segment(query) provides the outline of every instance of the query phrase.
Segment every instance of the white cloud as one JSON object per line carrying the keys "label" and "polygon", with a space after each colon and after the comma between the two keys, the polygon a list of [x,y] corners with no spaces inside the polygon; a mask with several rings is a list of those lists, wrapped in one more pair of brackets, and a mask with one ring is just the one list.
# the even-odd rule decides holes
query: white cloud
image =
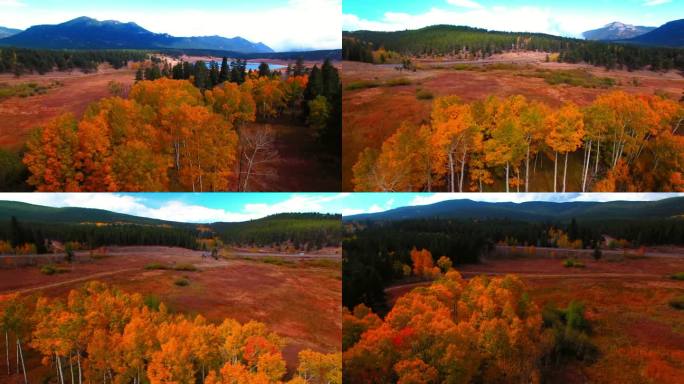
{"label": "white cloud", "polygon": [[456,6],[468,8],[482,8],[482,6],[478,3],[474,1],[470,0],[447,0],[448,3]]}
{"label": "white cloud", "polygon": [[[282,5],[266,9],[260,8],[249,11],[226,11],[221,9],[211,10],[198,8],[180,9],[166,9],[153,15],[148,12],[134,11],[118,11],[95,6],[74,11],[33,8],[24,10],[16,9],[3,9],[0,13],[0,25],[25,29],[36,24],[57,24],[81,16],[86,16],[102,20],[132,21],[153,32],[170,34],[176,36],[220,35],[226,37],[240,36],[254,42],[262,42],[277,51],[309,49],[337,49],[341,47],[341,19],[342,7],[341,0],[289,0]],[[19,0],[0,0],[0,7],[5,3],[19,3]]]}
{"label": "white cloud", "polygon": [[25,3],[19,0],[0,0],[0,8],[7,7],[25,7],[26,5]]}
{"label": "white cloud", "polygon": [[[380,20],[369,20],[363,19],[353,14],[342,14],[342,29],[348,31],[361,30],[394,31],[423,28],[427,26],[440,24],[457,25],[464,25],[492,30],[498,30],[524,32],[534,32],[573,37],[581,37],[582,32],[600,27],[614,21],[615,14],[598,14],[576,13],[565,11],[561,12],[550,7],[528,6],[498,6],[461,9],[443,9],[434,7],[424,13],[414,14],[398,12],[386,12]],[[620,21],[642,25],[658,25],[663,24],[662,20],[656,20],[645,16],[639,20],[631,20],[625,19]]]}
{"label": "white cloud", "polygon": [[1,200],[19,201],[32,204],[59,207],[75,207],[103,209],[119,213],[164,220],[200,223],[223,221],[230,222],[253,220],[277,213],[306,212],[327,212],[325,203],[345,198],[349,194],[322,195],[294,195],[283,201],[273,204],[246,204],[242,211],[237,212],[191,204],[176,200],[170,200],[165,202],[158,207],[151,207],[143,194],[134,196],[111,193],[7,193],[0,196]]}
{"label": "white cloud", "polygon": [[672,1],[670,0],[646,0],[643,4],[643,5],[648,6],[654,6],[669,3]]}

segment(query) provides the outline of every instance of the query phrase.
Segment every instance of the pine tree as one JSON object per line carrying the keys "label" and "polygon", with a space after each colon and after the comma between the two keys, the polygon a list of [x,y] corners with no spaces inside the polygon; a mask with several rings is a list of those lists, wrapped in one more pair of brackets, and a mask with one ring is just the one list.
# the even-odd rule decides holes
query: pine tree
{"label": "pine tree", "polygon": [[230,69],[227,61],[227,57],[223,57],[219,75],[219,83],[222,83],[229,80],[229,71]]}
{"label": "pine tree", "polygon": [[135,80],[136,82],[141,81],[144,79],[143,70],[142,68],[138,68],[137,72],[136,70],[136,75]]}
{"label": "pine tree", "polygon": [[293,69],[293,75],[296,76],[301,76],[307,73],[303,61],[302,57],[298,58]]}
{"label": "pine tree", "polygon": [[258,73],[259,77],[266,77],[270,76],[270,68],[268,64],[264,62],[261,62],[258,69]]}

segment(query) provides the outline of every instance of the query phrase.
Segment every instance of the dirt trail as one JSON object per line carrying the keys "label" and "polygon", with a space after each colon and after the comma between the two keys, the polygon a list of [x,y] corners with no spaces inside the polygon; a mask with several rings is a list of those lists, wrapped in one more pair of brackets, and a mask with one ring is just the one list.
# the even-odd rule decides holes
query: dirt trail
{"label": "dirt trail", "polygon": [[77,278],[53,283],[49,284],[43,285],[17,290],[5,292],[6,293],[17,293],[21,294],[47,289],[53,288],[76,283],[90,280],[102,277],[109,276],[121,273],[135,271],[141,268],[128,268],[112,271],[102,272],[88,275]]}
{"label": "dirt trail", "polygon": [[[481,275],[494,276],[503,276],[513,274],[519,277],[529,279],[586,278],[645,278],[660,279],[664,276],[661,274],[637,273],[530,273],[508,272],[476,271],[459,272],[465,278],[470,278]],[[432,281],[419,282],[396,285],[385,288],[384,292],[388,294],[392,292],[404,290],[409,288],[430,285]]]}

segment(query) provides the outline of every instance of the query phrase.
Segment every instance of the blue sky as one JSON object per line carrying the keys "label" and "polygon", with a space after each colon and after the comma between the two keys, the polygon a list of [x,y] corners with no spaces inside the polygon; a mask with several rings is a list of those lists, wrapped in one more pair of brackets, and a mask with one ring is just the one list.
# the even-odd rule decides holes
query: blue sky
{"label": "blue sky", "polygon": [[468,193],[460,194],[438,193],[0,193],[0,200],[20,201],[33,204],[57,207],[80,207],[104,209],[116,212],[173,221],[205,223],[220,221],[242,221],[259,218],[278,213],[289,212],[305,212],[340,213],[344,215],[379,212],[403,206],[424,205],[446,200],[461,199],[496,202],[553,201],[572,201],[657,200],[684,194],[650,193],[530,193],[526,194],[486,193]]}
{"label": "blue sky", "polygon": [[200,223],[222,221],[243,221],[259,218],[278,213],[297,212],[342,213],[344,200],[350,194],[334,193],[0,193],[0,200],[20,201],[33,204],[57,207],[79,207],[103,209],[121,213],[173,221]]}
{"label": "blue sky", "polygon": [[87,16],[101,20],[112,19],[124,22],[132,21],[156,33],[167,33],[178,36],[220,35],[226,37],[242,36],[253,42],[263,42],[278,51],[309,49],[336,49],[341,47],[341,0],[260,0],[256,1],[212,0],[191,1],[183,0],[113,0],[0,0],[0,26],[24,29],[36,24],[55,24],[81,16]]}
{"label": "blue sky", "polygon": [[369,29],[374,30],[394,30],[413,29],[436,24],[445,24],[466,25],[490,29],[514,31],[540,32],[573,37],[581,37],[581,32],[597,28],[614,21],[638,25],[659,26],[668,21],[684,17],[684,0],[577,0],[569,1],[547,0],[380,0],[373,1],[358,0],[343,0],[343,30]]}

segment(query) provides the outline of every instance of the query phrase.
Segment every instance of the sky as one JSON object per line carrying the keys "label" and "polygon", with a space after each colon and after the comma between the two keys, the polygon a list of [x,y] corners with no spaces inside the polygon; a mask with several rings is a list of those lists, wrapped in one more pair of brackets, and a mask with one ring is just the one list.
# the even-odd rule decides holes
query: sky
{"label": "sky", "polygon": [[214,0],[189,1],[185,0],[115,0],[0,0],[0,26],[21,29],[40,24],[57,24],[81,16],[86,16],[101,20],[117,20],[123,22],[134,22],[155,33],[168,33],[175,36],[196,36],[217,35],[228,37],[240,36],[254,42],[262,42],[277,51],[324,49],[341,49],[341,16],[342,0],[260,0],[256,1]]}
{"label": "sky", "polygon": [[506,31],[547,33],[561,36],[582,38],[581,33],[588,30],[599,28],[611,22],[618,21],[628,24],[651,26],[659,26],[667,22],[684,17],[684,0],[572,0],[566,1],[550,0],[375,0],[344,0],[342,26],[345,31],[365,29],[369,30],[390,31],[421,28],[429,25],[442,24],[461,25]]}
{"label": "sky", "polygon": [[308,212],[329,213],[342,213],[343,201],[350,194],[340,193],[1,193],[0,199],[54,207],[75,207],[103,209],[115,212],[144,217],[181,222],[199,223],[247,221],[278,213]]}
{"label": "sky", "polygon": [[649,201],[684,195],[683,193],[505,193],[0,193],[0,200],[18,201],[32,204],[56,207],[78,207],[103,209],[131,215],[173,221],[199,223],[247,221],[278,213],[306,212],[333,213],[345,216],[366,213],[375,213],[404,206],[411,206],[431,204],[446,200],[469,199],[477,201],[499,202],[552,201],[558,202],[581,201],[613,201],[618,200]]}

